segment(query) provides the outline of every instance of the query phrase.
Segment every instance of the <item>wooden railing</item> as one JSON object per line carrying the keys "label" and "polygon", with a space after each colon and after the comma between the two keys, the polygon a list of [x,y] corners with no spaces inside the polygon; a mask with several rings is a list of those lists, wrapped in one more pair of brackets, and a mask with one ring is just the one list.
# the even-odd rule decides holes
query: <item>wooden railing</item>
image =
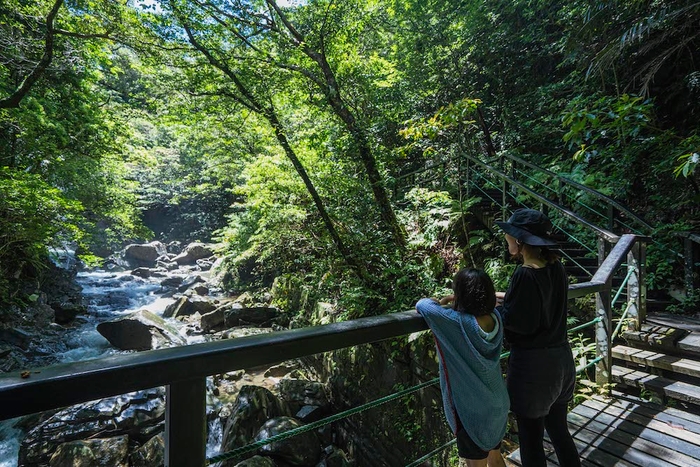
{"label": "wooden railing", "polygon": [[[159,386],[166,386],[165,443],[166,441],[166,467],[200,467],[206,464],[206,377],[245,368],[274,364],[292,359],[401,336],[428,328],[423,318],[413,310],[313,327],[172,348],[156,350],[59,365],[32,370],[28,378],[21,372],[0,375],[0,421],[79,403]],[[631,318],[637,323],[642,323],[645,313],[645,237],[624,235],[619,239],[590,282],[570,285],[568,297],[572,299],[596,294],[596,314],[600,319],[596,326],[596,351],[601,360],[596,365],[596,381],[601,384],[611,381],[611,334],[614,327],[611,303],[613,274],[625,262],[636,269],[627,284]]]}

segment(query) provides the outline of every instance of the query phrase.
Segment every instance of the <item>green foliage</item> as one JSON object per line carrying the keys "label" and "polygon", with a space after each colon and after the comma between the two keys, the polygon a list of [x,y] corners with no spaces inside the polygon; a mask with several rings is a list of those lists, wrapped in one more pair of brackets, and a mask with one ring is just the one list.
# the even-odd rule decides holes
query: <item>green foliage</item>
{"label": "green foliage", "polygon": [[27,274],[36,274],[43,269],[48,246],[61,246],[62,242],[71,239],[79,238],[80,232],[76,222],[82,207],[77,201],[66,199],[61,191],[47,184],[37,175],[14,171],[0,166],[0,301],[5,303],[24,298],[17,295],[18,287],[17,282]]}
{"label": "green foliage", "polygon": [[603,158],[607,157],[613,158],[620,153],[611,149],[625,149],[634,141],[640,141],[648,137],[647,133],[651,125],[653,107],[650,100],[624,94],[619,97],[604,96],[592,100],[590,96],[576,98],[570,102],[569,109],[562,117],[562,123],[569,131],[562,137],[570,146],[580,148],[572,155],[575,161],[599,157]]}

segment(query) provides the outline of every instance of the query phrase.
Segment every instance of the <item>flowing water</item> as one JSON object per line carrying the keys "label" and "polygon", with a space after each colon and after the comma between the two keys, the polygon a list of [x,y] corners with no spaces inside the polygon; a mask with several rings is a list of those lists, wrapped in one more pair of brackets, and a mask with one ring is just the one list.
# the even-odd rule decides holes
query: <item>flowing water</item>
{"label": "flowing water", "polygon": [[[51,349],[51,353],[61,362],[72,362],[98,358],[122,352],[110,345],[108,341],[96,331],[96,326],[101,322],[111,320],[144,308],[160,315],[169,304],[175,300],[165,296],[165,291],[159,283],[164,278],[155,278],[143,279],[132,275],[128,272],[114,272],[101,270],[78,272],[77,281],[82,287],[89,311],[87,315],[81,315],[76,318],[77,325],[67,329],[61,348]],[[22,430],[15,428],[18,419],[0,422],[0,467],[16,467]],[[216,444],[220,439],[220,427],[213,426],[210,436],[210,446],[213,453],[218,448]]]}

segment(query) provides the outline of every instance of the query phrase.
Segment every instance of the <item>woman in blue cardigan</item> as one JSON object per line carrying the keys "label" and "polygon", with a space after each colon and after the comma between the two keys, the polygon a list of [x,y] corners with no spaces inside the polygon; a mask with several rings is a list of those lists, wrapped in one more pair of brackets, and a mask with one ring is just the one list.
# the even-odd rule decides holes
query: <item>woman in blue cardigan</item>
{"label": "woman in blue cardigan", "polygon": [[[448,296],[439,301],[428,298],[421,299],[416,305],[416,309],[425,319],[434,335],[438,352],[441,389],[446,419],[456,437],[461,467],[506,467],[500,452],[500,443],[506,430],[509,407],[509,399],[500,364],[503,336],[503,327],[499,315],[493,311],[496,301],[493,283],[484,271],[473,269],[463,269],[456,274],[453,284],[454,295]],[[442,308],[449,303],[453,303],[452,308]]]}

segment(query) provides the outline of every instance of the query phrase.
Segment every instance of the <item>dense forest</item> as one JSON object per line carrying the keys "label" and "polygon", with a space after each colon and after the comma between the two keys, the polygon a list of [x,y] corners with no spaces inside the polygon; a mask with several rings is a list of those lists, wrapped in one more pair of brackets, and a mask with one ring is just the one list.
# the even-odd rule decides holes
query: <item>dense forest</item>
{"label": "dense forest", "polygon": [[[460,152],[514,154],[620,200],[654,226],[655,239],[673,241],[672,232],[698,230],[700,134],[700,3],[692,1],[631,1],[307,0],[4,0],[0,14],[0,321],[35,300],[51,248],[73,244],[86,264],[97,264],[129,242],[148,240],[215,241],[221,245],[232,288],[269,286],[271,278],[285,278],[287,284],[306,287],[315,298],[336,303],[344,318],[410,308],[419,296],[439,291],[457,267],[503,255],[501,242],[485,234],[463,235],[460,223],[471,203],[417,185],[399,205],[391,197],[397,176]],[[650,250],[650,287],[670,287],[677,279],[668,252]]]}

